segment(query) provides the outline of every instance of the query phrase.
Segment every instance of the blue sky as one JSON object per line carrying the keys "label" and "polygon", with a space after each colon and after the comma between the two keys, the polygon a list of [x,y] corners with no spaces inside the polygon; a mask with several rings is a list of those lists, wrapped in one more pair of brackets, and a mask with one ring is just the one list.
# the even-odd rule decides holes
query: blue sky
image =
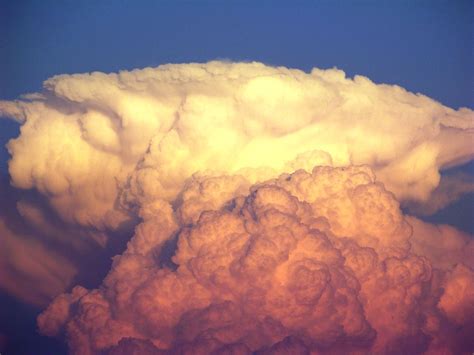
{"label": "blue sky", "polygon": [[49,1],[2,1],[0,14],[1,52],[0,74],[1,79],[0,97],[11,99],[27,91],[39,90],[43,80],[55,74],[93,71],[98,70],[107,72],[162,64],[172,62],[205,61],[218,58],[237,60],[258,60],[266,63],[300,68],[307,70],[314,66],[326,68],[335,66],[346,71],[349,75],[362,74],[377,82],[396,83],[410,90],[426,94],[449,106],[472,106],[472,26],[473,5],[470,1],[226,1]]}

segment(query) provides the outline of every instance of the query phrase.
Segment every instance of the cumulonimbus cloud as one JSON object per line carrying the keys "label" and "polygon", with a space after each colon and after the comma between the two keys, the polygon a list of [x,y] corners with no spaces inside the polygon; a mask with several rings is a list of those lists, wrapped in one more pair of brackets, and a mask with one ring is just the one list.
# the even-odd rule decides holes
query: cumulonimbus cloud
{"label": "cumulonimbus cloud", "polygon": [[[168,65],[114,74],[99,73],[55,76],[45,82],[43,93],[27,95],[17,102],[0,102],[0,113],[22,123],[20,136],[9,143],[11,181],[16,188],[36,189],[67,226],[79,229],[104,247],[115,231],[135,231],[124,253],[116,258],[100,288],[91,291],[80,286],[58,297],[39,318],[39,329],[48,336],[66,332],[72,354],[180,351],[191,352],[233,351],[237,353],[282,351],[319,352],[453,352],[470,347],[467,335],[473,328],[473,269],[465,250],[473,250],[469,237],[450,227],[436,227],[402,214],[399,203],[423,205],[440,190],[440,170],[461,164],[473,158],[473,111],[464,107],[456,111],[420,94],[413,94],[397,86],[377,84],[362,76],[347,79],[342,71],[313,69],[310,73],[255,63],[210,62],[205,64]],[[35,206],[23,204],[25,216],[30,219]],[[441,258],[440,244],[445,245],[448,258]],[[463,295],[455,296],[460,286]]]}

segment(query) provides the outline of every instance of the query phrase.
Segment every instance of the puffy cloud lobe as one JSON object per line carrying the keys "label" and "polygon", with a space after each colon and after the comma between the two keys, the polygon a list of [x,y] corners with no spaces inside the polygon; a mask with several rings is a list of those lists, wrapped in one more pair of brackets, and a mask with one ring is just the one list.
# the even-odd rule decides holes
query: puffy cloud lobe
{"label": "puffy cloud lobe", "polygon": [[407,220],[413,228],[413,235],[411,239],[412,249],[416,254],[424,255],[430,259],[432,265],[440,269],[449,269],[456,266],[457,263],[462,263],[474,269],[474,260],[472,257],[474,254],[474,241],[471,235],[462,232],[448,225],[433,225],[422,221],[413,216],[407,216]]}
{"label": "puffy cloud lobe", "polygon": [[346,78],[344,72],[336,69],[324,70],[314,69],[309,73],[282,67],[271,67],[258,63],[233,63],[216,61],[203,64],[166,65],[115,74],[97,73],[56,76],[44,82],[44,93],[27,95],[20,101],[0,102],[0,113],[23,122],[20,137],[10,142],[9,147],[12,157],[9,167],[13,183],[20,188],[35,188],[48,197],[52,205],[66,221],[100,229],[116,229],[135,215],[136,208],[160,199],[171,201],[176,199],[186,180],[197,171],[209,175],[209,170],[230,175],[238,172],[246,176],[252,183],[265,180],[283,172],[303,168],[310,170],[315,165],[330,165],[339,166],[367,164],[374,168],[379,179],[401,200],[426,200],[439,182],[439,168],[458,164],[472,157],[473,112],[468,109],[453,110],[419,94],[412,94],[397,86],[378,85],[361,76]]}
{"label": "puffy cloud lobe", "polygon": [[[420,248],[414,253],[410,246],[411,229],[392,194],[374,180],[374,173],[366,167],[335,168],[317,167],[310,173],[300,171],[255,185],[248,184],[242,176],[199,176],[187,184],[174,211],[160,203],[142,213],[144,219],[122,255],[115,258],[111,271],[99,289],[90,291],[77,286],[71,294],[60,295],[38,319],[40,330],[49,336],[66,331],[72,353],[93,354],[104,351],[114,354],[139,352],[148,353],[257,353],[320,352],[388,353],[395,351],[410,353],[439,350],[454,351],[453,339],[466,339],[466,335],[455,338],[455,329],[463,329],[466,334],[472,326],[472,269],[458,260],[458,267],[429,261],[434,252]],[[173,240],[176,246],[164,253],[165,245]],[[455,293],[461,286],[462,295]]]}
{"label": "puffy cloud lobe", "polygon": [[456,266],[449,276],[445,285],[445,291],[439,302],[439,306],[446,314],[448,318],[452,319],[459,324],[464,324],[468,322],[473,322],[474,316],[474,273],[472,269],[461,264]]}
{"label": "puffy cloud lobe", "polygon": [[313,174],[300,170],[291,175],[282,175],[279,179],[275,180],[275,184],[288,190],[301,201],[309,203],[313,214],[329,221],[332,231],[338,235],[356,239],[361,246],[375,248],[383,252],[395,253],[401,256],[405,254],[409,247],[408,241],[411,233],[410,227],[404,219],[397,202],[394,197],[385,190],[383,186],[375,181],[375,176],[369,167],[351,167],[353,166],[339,170],[328,167],[317,167],[313,170]]}

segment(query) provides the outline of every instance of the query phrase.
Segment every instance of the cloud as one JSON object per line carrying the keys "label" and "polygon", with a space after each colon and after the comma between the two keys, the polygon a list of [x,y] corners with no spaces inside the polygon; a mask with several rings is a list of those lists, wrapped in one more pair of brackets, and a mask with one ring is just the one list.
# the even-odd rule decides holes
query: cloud
{"label": "cloud", "polygon": [[4,219],[0,217],[0,233],[2,237],[0,244],[0,288],[28,303],[43,306],[47,305],[57,294],[63,292],[75,275],[76,271],[74,266],[62,255],[54,252],[40,242],[34,239],[32,235],[27,236],[15,234],[9,229]]}
{"label": "cloud", "polygon": [[[16,208],[18,197],[2,176],[0,182],[0,288],[24,302],[44,307],[59,293],[63,292],[66,287],[76,274],[76,267],[72,261],[65,257],[60,248],[55,244],[53,236],[49,236],[49,241],[44,234],[36,232],[34,228],[29,228]],[[23,210],[28,213],[27,204],[22,204]],[[38,221],[43,221],[42,216],[36,215]]]}
{"label": "cloud", "polygon": [[455,266],[459,263],[464,263],[474,270],[474,260],[471,259],[474,252],[474,243],[472,235],[462,232],[451,226],[447,225],[436,225],[424,222],[412,216],[407,216],[406,220],[413,228],[413,235],[411,239],[412,250],[416,253],[427,256],[433,265],[441,269],[448,269]]}
{"label": "cloud", "polygon": [[107,237],[103,234],[73,225],[68,225],[61,221],[48,206],[46,201],[34,191],[21,191],[10,186],[4,176],[0,177],[0,290],[23,302],[34,306],[40,309],[49,304],[54,297],[63,292],[76,282],[80,282],[89,285],[96,285],[101,279],[110,266],[108,258],[122,248],[124,243],[124,236],[117,233],[113,234],[109,233],[115,243],[108,243],[106,248],[102,248]]}
{"label": "cloud", "polygon": [[[441,179],[440,172],[473,159],[473,111],[464,107],[456,111],[420,94],[413,94],[397,86],[377,84],[362,76],[347,79],[341,70],[313,70],[309,72],[254,63],[217,62],[170,65],[111,74],[95,73],[54,76],[44,83],[44,90],[15,101],[0,101],[0,114],[22,123],[20,136],[8,142],[10,179],[15,189],[33,190],[37,197],[16,199],[15,211],[40,237],[11,232],[5,221],[5,250],[13,250],[4,270],[14,266],[32,279],[19,291],[12,291],[17,273],[1,285],[22,298],[39,279],[55,285],[48,297],[70,286],[75,271],[80,285],[57,297],[37,321],[44,335],[66,334],[72,354],[176,351],[211,353],[347,352],[404,353],[455,351],[470,347],[467,335],[472,328],[472,265],[466,258],[471,238],[450,227],[428,225],[401,212],[399,204],[440,207],[452,199],[445,186],[459,195],[467,191],[463,179]],[[101,268],[132,233],[124,253],[115,257],[111,269],[99,288],[91,288],[92,260],[102,260]],[[439,245],[447,246],[446,258]],[[458,298],[454,290],[464,289]]]}
{"label": "cloud", "polygon": [[324,70],[314,69],[309,73],[282,67],[271,67],[258,63],[216,62],[201,64],[166,65],[115,74],[94,73],[56,76],[44,82],[44,93],[27,95],[21,101],[0,101],[0,112],[23,123],[20,136],[9,143],[8,147],[12,157],[9,168],[13,184],[20,188],[35,188],[46,196],[59,215],[68,222],[104,230],[117,229],[136,215],[135,209],[157,199],[175,200],[185,181],[196,172],[214,172],[218,175],[242,173],[254,183],[284,172],[321,165],[341,166],[367,164],[375,170],[378,179],[401,200],[426,201],[439,183],[439,169],[472,159],[474,149],[472,145],[473,112],[466,108],[455,111],[419,94],[413,94],[397,86],[378,85],[361,76],[346,78],[344,72],[336,69]]}
{"label": "cloud", "polygon": [[[412,234],[411,220],[403,215],[394,196],[375,180],[373,172],[365,167],[334,168],[317,166],[311,174],[302,170],[254,185],[244,185],[245,177],[198,177],[183,190],[182,199],[171,214],[163,207],[163,213],[145,217],[122,255],[115,258],[112,268],[100,288],[90,291],[78,286],[71,293],[59,296],[37,320],[43,334],[56,335],[65,329],[72,353],[93,354],[102,351],[118,354],[137,349],[150,352],[169,351],[187,353],[233,351],[240,353],[283,351],[358,352],[388,353],[395,350],[410,353],[421,353],[428,350],[453,349],[453,336],[446,338],[444,333],[465,328],[466,335],[472,327],[473,271],[460,257],[450,254],[458,262],[455,267],[430,259],[434,252],[411,248]],[[175,248],[165,254],[163,240],[174,240]],[[456,291],[460,284],[463,291],[459,297]]]}

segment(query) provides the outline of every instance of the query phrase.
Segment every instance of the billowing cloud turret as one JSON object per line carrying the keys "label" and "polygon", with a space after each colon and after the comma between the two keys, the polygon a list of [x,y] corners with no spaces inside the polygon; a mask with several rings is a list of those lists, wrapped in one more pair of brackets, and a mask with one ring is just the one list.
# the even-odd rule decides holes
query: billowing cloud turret
{"label": "billowing cloud turret", "polygon": [[[113,353],[142,347],[171,352],[207,353],[223,351],[246,353],[294,346],[307,352],[322,353],[328,352],[385,353],[396,351],[421,353],[430,349],[452,349],[452,344],[440,335],[445,329],[472,327],[472,271],[463,258],[458,256],[456,268],[434,268],[419,242],[416,255],[411,248],[412,230],[393,195],[375,181],[372,171],[365,167],[338,168],[320,167],[309,173],[302,170],[249,187],[244,193],[244,177],[201,178],[189,184],[182,193],[184,197],[171,218],[174,222],[165,223],[159,218],[144,219],[123,255],[116,257],[112,269],[99,289],[90,291],[77,287],[69,294],[61,295],[39,318],[39,329],[50,336],[66,330],[73,353],[91,354],[108,349]],[[233,192],[223,192],[223,186],[235,188]],[[462,287],[462,295],[457,295],[457,287]]]}

